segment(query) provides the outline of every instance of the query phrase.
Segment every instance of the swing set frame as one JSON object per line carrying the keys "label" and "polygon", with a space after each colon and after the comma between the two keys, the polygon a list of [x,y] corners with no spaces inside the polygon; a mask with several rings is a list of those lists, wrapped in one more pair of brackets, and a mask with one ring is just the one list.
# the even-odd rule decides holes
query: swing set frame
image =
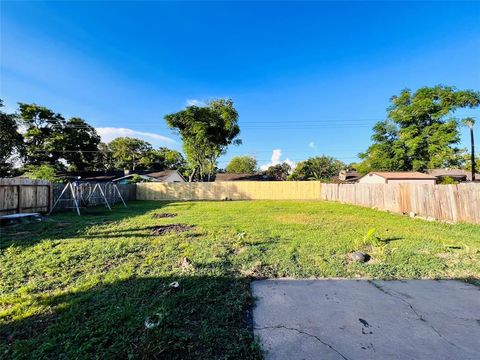
{"label": "swing set frame", "polygon": [[[47,215],[50,215],[58,204],[63,201],[67,202],[68,201],[73,203],[71,207],[80,217],[81,213],[80,209],[100,204],[89,205],[91,201],[97,198],[103,200],[102,202],[109,211],[112,211],[110,204],[100,183],[96,182],[92,188],[92,183],[88,182],[82,182],[78,179],[73,181],[69,180],[66,184],[57,200],[55,202]],[[127,207],[116,182],[109,182],[105,185],[113,186],[114,194],[118,195],[125,208]],[[88,195],[84,196],[85,189],[80,184],[89,184],[89,191]],[[93,196],[98,189],[100,196]],[[71,195],[71,198],[66,198],[67,193]]]}

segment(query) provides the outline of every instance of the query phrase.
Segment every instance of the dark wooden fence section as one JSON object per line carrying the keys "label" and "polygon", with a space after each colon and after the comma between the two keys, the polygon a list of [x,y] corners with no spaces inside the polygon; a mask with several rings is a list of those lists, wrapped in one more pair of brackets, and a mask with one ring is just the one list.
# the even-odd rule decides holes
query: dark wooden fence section
{"label": "dark wooden fence section", "polygon": [[321,199],[335,201],[399,213],[408,213],[428,219],[442,220],[455,223],[460,222],[480,224],[480,183],[461,183],[457,185],[394,184],[323,184],[321,190]]}
{"label": "dark wooden fence section", "polygon": [[[48,213],[53,205],[60,195],[65,185],[66,184],[51,183],[44,180],[16,179],[10,178],[0,178],[0,216],[9,214],[37,212],[42,213]],[[121,200],[112,183],[99,183],[111,205],[120,202]],[[124,200],[127,201],[136,199],[136,188],[135,184],[125,184],[123,185],[117,185]],[[73,204],[71,191],[67,191],[64,195],[63,199],[70,199],[70,201],[61,201],[53,211],[56,212],[70,210]],[[100,197],[100,193],[97,189],[89,202],[89,206],[93,206],[99,204],[103,204],[104,200]],[[79,185],[82,189],[85,199],[93,189],[96,184],[83,183]]]}
{"label": "dark wooden fence section", "polygon": [[[110,205],[121,202],[120,198],[112,183],[99,183]],[[136,188],[135,184],[117,184],[118,188],[125,202],[136,199]],[[62,197],[63,200],[58,203],[53,212],[67,211],[69,210],[73,211],[72,207],[74,206],[73,199],[71,195],[71,191],[68,189]],[[88,203],[88,206],[92,206],[104,204],[104,200],[101,196],[100,190],[96,189]],[[93,190],[96,183],[82,183],[77,186],[79,186],[84,197],[86,199]],[[53,203],[57,200],[65,186],[65,184],[52,184],[53,192]]]}
{"label": "dark wooden fence section", "polygon": [[5,215],[19,213],[44,212],[48,212],[51,206],[52,200],[52,188],[50,182],[43,180],[17,179],[6,178],[0,178],[0,216]]}

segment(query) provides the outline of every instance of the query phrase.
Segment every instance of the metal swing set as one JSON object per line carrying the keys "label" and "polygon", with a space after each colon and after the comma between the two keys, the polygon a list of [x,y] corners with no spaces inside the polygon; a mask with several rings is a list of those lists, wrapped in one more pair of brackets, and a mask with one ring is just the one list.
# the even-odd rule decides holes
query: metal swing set
{"label": "metal swing set", "polygon": [[[114,196],[118,196],[126,209],[127,206],[116,183],[112,182],[106,183],[104,190],[98,181],[94,185],[90,182],[82,182],[79,178],[72,180],[69,179],[58,198],[55,202],[48,214],[49,216],[60,202],[71,202],[71,206],[67,207],[67,208],[75,210],[80,217],[81,213],[79,209],[99,205],[103,203],[105,207],[112,211],[110,204],[105,194],[107,186],[112,186]],[[67,198],[67,194],[71,194],[69,198]],[[100,203],[94,200],[101,200]],[[113,203],[116,201],[113,198]]]}

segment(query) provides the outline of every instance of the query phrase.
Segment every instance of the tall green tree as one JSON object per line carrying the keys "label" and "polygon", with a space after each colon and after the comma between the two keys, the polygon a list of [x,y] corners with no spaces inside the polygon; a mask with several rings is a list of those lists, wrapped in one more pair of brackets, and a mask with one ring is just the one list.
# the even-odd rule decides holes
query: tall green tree
{"label": "tall green tree", "polygon": [[184,158],[182,154],[178,151],[170,149],[165,147],[162,147],[158,150],[159,152],[163,158],[164,165],[166,169],[174,170],[177,169],[182,169],[185,167],[186,163]]}
{"label": "tall green tree", "polygon": [[120,137],[113,140],[109,143],[109,147],[112,152],[112,156],[115,163],[116,168],[128,170],[135,170],[138,168],[145,168],[145,158],[152,149],[152,145],[143,140],[129,137]]}
{"label": "tall green tree", "polygon": [[93,161],[93,166],[94,170],[100,171],[104,171],[104,172],[115,169],[115,161],[113,157],[113,153],[108,144],[101,142],[98,145]]}
{"label": "tall green tree", "polygon": [[346,168],[346,164],[339,160],[329,156],[317,156],[298,163],[289,178],[291,180],[313,180],[326,181],[330,180],[333,176],[337,176],[341,170]]}
{"label": "tall green tree", "polygon": [[397,96],[392,97],[386,120],[378,122],[374,127],[372,136],[373,144],[363,153],[358,155],[363,161],[358,167],[358,171],[365,172],[376,170],[397,171],[422,171],[427,169],[459,165],[459,159],[460,149],[456,146],[460,139],[458,127],[460,120],[454,117],[454,112],[462,107],[474,108],[480,104],[480,93],[472,90],[458,90],[452,87],[438,85],[434,87],[423,87],[414,92],[408,89],[404,90]]}
{"label": "tall green tree", "polygon": [[98,146],[101,140],[94,127],[93,127],[80,118],[72,118],[64,123],[62,134],[56,141],[58,145],[57,148],[62,148],[62,156],[67,162],[69,166],[69,170],[80,172],[85,171],[94,170],[95,166],[95,157],[98,150]]}
{"label": "tall green tree", "polygon": [[182,172],[186,164],[182,154],[175,150],[169,149],[165,147],[162,147],[157,150],[153,149],[147,152],[141,160],[141,164],[145,167],[152,170],[159,170],[157,171],[168,169],[170,170],[175,169]]}
{"label": "tall green tree", "polygon": [[239,173],[254,174],[257,170],[257,162],[255,158],[248,156],[237,156],[232,158],[226,168],[226,173],[234,173],[241,174]]}
{"label": "tall green tree", "polygon": [[166,115],[165,119],[169,127],[176,130],[181,137],[188,164],[191,170],[189,177],[189,181],[193,181],[196,175],[201,180],[210,180],[216,168],[218,158],[226,152],[227,147],[231,144],[240,144],[242,140],[236,139],[240,131],[238,124],[238,113],[234,107],[233,102],[229,99],[217,99],[210,102],[205,106],[200,107],[196,106],[189,106],[183,110],[175,113]]}
{"label": "tall green tree", "polygon": [[1,110],[4,105],[2,100],[0,99],[0,177],[6,177],[14,175],[14,163],[19,154],[22,152],[23,138],[21,134],[19,133],[17,123],[17,118],[16,114],[9,114]]}
{"label": "tall green tree", "polygon": [[30,165],[39,166],[43,164],[48,164],[58,168],[64,167],[60,161],[63,154],[63,149],[61,145],[63,141],[63,129],[65,120],[60,114],[56,113],[45,107],[34,104],[19,103],[19,115],[18,119],[20,126],[25,127],[24,138],[24,162],[26,166]]}
{"label": "tall green tree", "polygon": [[264,173],[265,173],[265,175],[272,179],[279,181],[286,181],[292,169],[290,165],[288,163],[284,162],[284,163],[273,165],[269,167],[268,168]]}
{"label": "tall green tree", "polygon": [[68,165],[69,170],[81,172],[95,169],[95,157],[100,142],[100,138],[95,129],[84,120],[80,118],[74,117],[66,121],[61,114],[56,113],[45,107],[34,104],[19,103],[19,114],[18,121],[21,126],[26,128],[24,136],[24,164],[25,168],[31,168],[31,166],[39,166],[44,164],[53,166],[56,170],[63,169]]}
{"label": "tall green tree", "polygon": [[27,165],[25,168],[26,172],[22,175],[32,179],[37,179],[46,180],[52,182],[60,182],[64,180],[57,176],[57,170],[51,165],[45,164],[43,165]]}

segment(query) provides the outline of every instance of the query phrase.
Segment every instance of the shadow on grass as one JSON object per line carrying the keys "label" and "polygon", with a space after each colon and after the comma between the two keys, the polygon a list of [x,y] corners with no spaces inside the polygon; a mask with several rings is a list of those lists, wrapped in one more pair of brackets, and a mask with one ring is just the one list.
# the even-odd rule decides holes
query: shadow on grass
{"label": "shadow on grass", "polygon": [[389,243],[394,241],[403,240],[405,239],[402,237],[389,237],[387,238],[379,238],[380,241],[384,243]]}
{"label": "shadow on grass", "polygon": [[[83,215],[79,216],[72,212],[61,212],[44,219],[45,221],[4,227],[0,227],[0,249],[11,246],[17,246],[24,247],[34,245],[46,239],[53,240],[58,240],[68,238],[74,238],[82,236],[88,228],[97,225],[103,225],[137,216],[143,215],[148,212],[160,209],[166,206],[175,206],[175,202],[159,201],[152,202],[138,201],[132,201],[127,203],[128,208],[117,205],[110,211],[102,206],[98,206],[81,210]],[[107,233],[97,237],[113,237]]]}
{"label": "shadow on grass", "polygon": [[[4,319],[0,323],[0,352],[3,358],[100,358],[191,359],[224,358],[258,359],[262,357],[253,339],[248,315],[252,304],[248,279],[237,277],[182,276],[175,277],[136,278],[98,286],[86,291],[37,299],[44,311],[43,315],[35,315],[19,321]],[[168,285],[177,280],[181,287],[175,290]]]}

